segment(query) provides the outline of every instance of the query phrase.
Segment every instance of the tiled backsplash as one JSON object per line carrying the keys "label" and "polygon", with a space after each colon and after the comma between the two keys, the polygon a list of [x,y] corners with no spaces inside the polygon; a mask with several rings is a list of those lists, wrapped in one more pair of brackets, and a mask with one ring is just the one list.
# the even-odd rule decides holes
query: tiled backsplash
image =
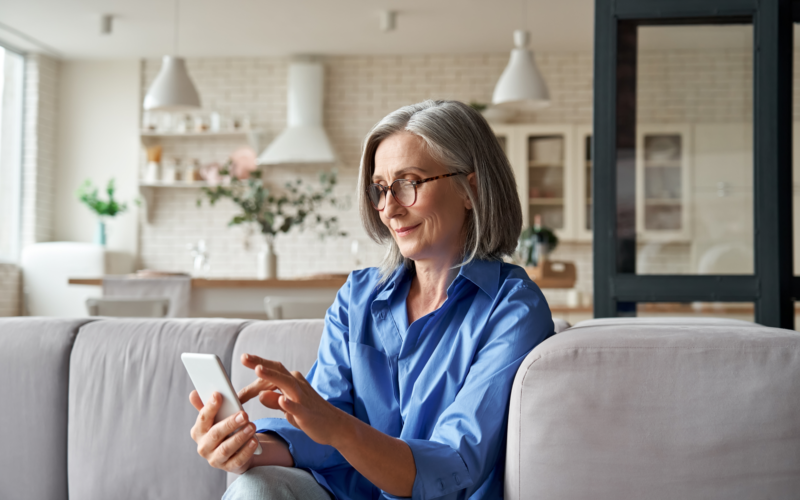
{"label": "tiled backsplash", "polygon": [[[338,214],[347,237],[321,241],[313,234],[292,233],[278,237],[279,274],[285,278],[322,272],[347,272],[356,266],[350,251],[352,240],[359,240],[361,266],[378,264],[383,250],[368,239],[361,228],[355,204],[355,188],[361,144],[368,130],[386,114],[404,105],[430,98],[453,99],[486,103],[508,59],[507,53],[467,56],[340,56],[326,58],[325,126],[339,156],[339,193],[350,196],[351,208]],[[640,75],[643,91],[639,97],[639,122],[667,123],[745,121],[750,118],[752,57],[750,53],[734,51],[682,52],[644,54],[640,59]],[[187,246],[202,238],[210,245],[211,276],[254,276],[257,245],[245,246],[245,230],[225,227],[235,210],[227,203],[197,208],[198,189],[164,188],[158,189],[150,223],[141,222],[141,263],[148,268],[190,271],[191,259]],[[256,59],[203,59],[186,61],[196,83],[206,112],[215,111],[229,117],[248,117],[253,127],[263,131],[261,149],[285,127],[287,59],[260,58]],[[536,59],[551,91],[552,105],[518,121],[557,124],[590,124],[592,115],[592,57],[590,53],[536,54]],[[164,142],[164,155],[222,162],[238,144],[236,140],[209,139],[171,139]],[[590,295],[592,288],[592,262],[591,243],[562,243],[551,258],[575,261],[578,271],[578,289]],[[315,183],[318,169],[312,166],[266,168],[266,180],[278,184],[296,177]],[[143,62],[143,93],[161,66],[157,59]],[[650,264],[663,266],[663,271],[686,272],[669,268],[689,260],[683,257]],[[685,255],[690,251],[688,245],[676,245],[668,251]],[[563,292],[548,293],[554,304],[566,299]]]}

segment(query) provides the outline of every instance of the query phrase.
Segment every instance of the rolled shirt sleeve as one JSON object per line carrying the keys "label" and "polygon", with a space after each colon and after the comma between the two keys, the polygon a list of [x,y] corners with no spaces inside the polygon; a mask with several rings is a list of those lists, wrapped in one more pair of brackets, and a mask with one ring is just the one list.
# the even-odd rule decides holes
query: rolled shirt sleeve
{"label": "rolled shirt sleeve", "polygon": [[[337,294],[333,304],[326,313],[325,324],[319,347],[317,359],[306,377],[312,387],[326,400],[347,413],[353,414],[353,407],[351,366],[348,348],[349,323],[348,310],[350,301],[351,275]],[[292,426],[287,420],[280,418],[266,418],[255,421],[257,433],[274,432],[287,442],[296,467],[312,469],[328,468],[345,463],[344,458],[334,447],[317,443],[307,436],[305,432]]]}
{"label": "rolled shirt sleeve", "polygon": [[[487,334],[486,340],[478,352],[462,387],[454,401],[438,418],[429,440],[405,439],[414,457],[416,472],[412,495],[413,499],[452,498],[468,498],[479,488],[491,472],[505,448],[506,430],[510,392],[516,372],[525,357],[535,346],[553,333],[553,324],[550,313],[539,291],[530,288],[524,283],[518,285],[508,293],[490,316],[485,327]],[[384,493],[385,498],[400,498],[388,494]],[[460,496],[459,492],[466,489],[466,495]]]}

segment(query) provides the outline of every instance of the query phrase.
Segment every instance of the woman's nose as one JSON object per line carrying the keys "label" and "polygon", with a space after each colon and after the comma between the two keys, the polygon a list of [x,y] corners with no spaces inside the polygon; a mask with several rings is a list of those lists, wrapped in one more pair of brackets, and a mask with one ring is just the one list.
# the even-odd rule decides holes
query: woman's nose
{"label": "woman's nose", "polygon": [[384,213],[386,217],[391,218],[401,213],[405,208],[397,202],[392,192],[388,191],[385,196],[385,202]]}

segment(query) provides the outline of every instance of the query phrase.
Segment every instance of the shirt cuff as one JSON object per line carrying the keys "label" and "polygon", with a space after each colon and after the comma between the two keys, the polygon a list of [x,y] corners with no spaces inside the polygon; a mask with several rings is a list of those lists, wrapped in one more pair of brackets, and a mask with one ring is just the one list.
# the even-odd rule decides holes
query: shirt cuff
{"label": "shirt cuff", "polygon": [[303,431],[292,426],[287,420],[279,418],[263,418],[255,421],[256,433],[274,432],[286,442],[297,468],[320,469],[334,466],[341,463],[345,460],[336,449],[331,446],[318,444],[307,436]]}
{"label": "shirt cuff", "polygon": [[[405,441],[411,449],[416,468],[416,475],[412,490],[412,498],[421,500],[441,497],[472,486],[473,482],[468,470],[461,456],[451,447],[445,444],[433,441],[414,439],[406,439]],[[398,499],[404,497],[397,497],[383,493],[387,498]]]}

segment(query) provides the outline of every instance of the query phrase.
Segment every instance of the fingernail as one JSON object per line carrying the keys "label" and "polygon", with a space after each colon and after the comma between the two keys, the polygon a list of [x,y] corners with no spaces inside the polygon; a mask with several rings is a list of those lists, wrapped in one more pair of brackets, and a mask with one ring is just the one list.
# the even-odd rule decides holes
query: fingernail
{"label": "fingernail", "polygon": [[244,418],[244,414],[242,413],[240,413],[236,416],[235,421],[235,422],[240,424],[244,423],[245,419]]}
{"label": "fingernail", "polygon": [[257,443],[254,439],[249,442],[249,446],[252,448],[255,448],[257,444]]}
{"label": "fingernail", "polygon": [[247,426],[245,430],[248,434],[255,432],[255,425],[250,424],[252,425]]}

